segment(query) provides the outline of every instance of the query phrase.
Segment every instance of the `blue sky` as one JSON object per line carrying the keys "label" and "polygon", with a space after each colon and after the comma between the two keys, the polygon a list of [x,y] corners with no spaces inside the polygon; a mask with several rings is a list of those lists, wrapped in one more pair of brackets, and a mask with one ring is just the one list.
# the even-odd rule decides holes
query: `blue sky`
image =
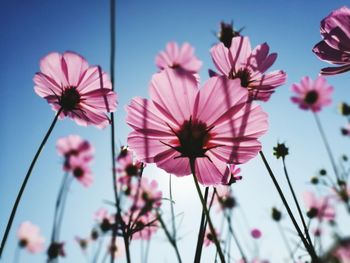
{"label": "blue sky", "polygon": [[[208,49],[217,41],[212,32],[217,30],[220,22],[234,20],[236,27],[245,27],[243,33],[250,37],[253,46],[266,41],[270,46],[270,50],[279,54],[273,69],[285,69],[289,79],[263,107],[269,114],[270,131],[262,139],[264,150],[279,178],[283,182],[281,166],[272,156],[272,148],[278,141],[287,141],[291,154],[288,163],[293,181],[299,194],[308,187],[307,180],[321,168],[331,168],[311,113],[302,111],[290,102],[290,85],[306,75],[315,78],[322,67],[327,65],[318,60],[310,50],[320,40],[319,21],[333,10],[345,5],[348,1],[234,1],[225,0],[211,1],[117,0],[116,15],[116,88],[119,104],[116,115],[116,135],[118,143],[124,144],[130,130],[125,123],[125,105],[135,96],[148,97],[148,82],[156,70],[153,57],[172,39],[180,43],[187,41],[195,47],[197,56],[203,61],[201,76],[202,82],[207,79],[207,68],[213,68]],[[34,93],[32,78],[39,69],[39,60],[49,52],[71,50],[80,53],[92,64],[98,64],[109,73],[109,1],[89,1],[1,0],[0,5],[1,58],[0,63],[0,120],[1,126],[0,133],[2,153],[0,157],[0,234],[2,234],[18,190],[31,160],[54,115],[48,104]],[[67,119],[58,123],[35,168],[20,205],[3,258],[3,262],[11,262],[16,245],[15,230],[22,221],[29,220],[41,227],[48,240],[52,222],[54,204],[62,174],[61,163],[55,149],[56,140],[60,137],[71,134],[77,134],[91,141],[96,149],[96,156],[93,167],[95,182],[91,189],[85,189],[78,184],[74,184],[69,195],[62,236],[66,240],[68,257],[61,262],[83,262],[83,258],[72,238],[76,235],[87,235],[93,222],[92,214],[103,204],[103,200],[112,200],[110,141],[110,128],[101,131],[92,127],[84,128]],[[255,159],[242,167],[244,180],[233,188],[251,226],[260,227],[265,234],[259,244],[262,256],[279,263],[286,254],[277,230],[269,218],[270,208],[274,205],[281,207],[277,194],[259,158]],[[190,178],[173,178],[177,213],[183,213],[180,248],[185,263],[192,261],[200,215],[200,205]],[[349,102],[350,74],[327,78],[335,88],[334,103],[321,113],[320,117],[336,154],[349,153],[349,140],[340,136],[339,129],[345,122],[337,113],[337,103],[344,100]],[[150,258],[160,262],[175,262],[170,245],[166,244],[164,234],[160,230],[151,245]],[[159,180],[160,186],[167,196],[168,175],[150,165],[145,175]],[[243,217],[238,210],[236,227],[239,234],[247,235]],[[135,242],[132,247],[133,262],[140,262],[140,243]],[[39,262],[44,260],[44,255],[28,256],[24,262]],[[203,252],[209,258],[213,256],[213,250],[209,249]],[[270,247],[272,241],[276,246]]]}

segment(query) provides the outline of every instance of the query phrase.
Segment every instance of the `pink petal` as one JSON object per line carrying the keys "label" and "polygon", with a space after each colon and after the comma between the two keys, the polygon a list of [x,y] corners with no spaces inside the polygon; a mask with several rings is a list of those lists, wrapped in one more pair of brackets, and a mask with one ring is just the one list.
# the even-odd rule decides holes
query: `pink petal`
{"label": "pink petal", "polygon": [[89,66],[87,62],[83,57],[78,54],[71,52],[66,52],[63,54],[62,63],[62,68],[65,74],[67,81],[68,79],[69,86],[72,86],[77,87],[81,77],[86,70],[87,70]]}
{"label": "pink petal", "polygon": [[252,52],[250,42],[248,37],[237,36],[239,37],[233,37],[230,49],[231,64],[235,66],[231,68],[234,68],[236,72],[241,68],[245,68],[248,64],[248,59]]}
{"label": "pink petal", "polygon": [[216,67],[221,73],[227,77],[229,74],[232,68],[232,65],[230,59],[229,50],[225,47],[223,43],[220,43],[212,47],[210,51],[212,59]]}

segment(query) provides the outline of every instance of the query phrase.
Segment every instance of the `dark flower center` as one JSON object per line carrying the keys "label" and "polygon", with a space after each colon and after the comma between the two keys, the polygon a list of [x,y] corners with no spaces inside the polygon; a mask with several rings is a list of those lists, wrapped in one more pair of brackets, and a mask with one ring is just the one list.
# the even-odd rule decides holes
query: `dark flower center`
{"label": "dark flower center", "polygon": [[207,239],[211,241],[215,240],[214,239],[213,235],[210,233],[207,234]]}
{"label": "dark flower center", "polygon": [[247,69],[241,68],[243,69],[239,69],[235,74],[232,70],[229,74],[229,79],[234,79],[239,78],[241,81],[241,86],[247,88],[249,86],[250,80],[250,73],[248,69]]}
{"label": "dark flower center", "polygon": [[81,178],[83,176],[84,172],[82,168],[78,167],[76,167],[75,169],[74,167],[73,173],[74,177],[79,178]]}
{"label": "dark flower center", "polygon": [[181,153],[181,157],[187,157],[193,159],[199,157],[206,157],[205,152],[210,149],[206,147],[211,136],[209,132],[212,128],[208,128],[206,124],[200,121],[190,119],[189,121],[184,121],[180,128],[177,132],[173,131],[178,138],[180,145],[181,146],[173,147],[174,149]]}
{"label": "dark flower center", "polygon": [[139,170],[137,166],[132,164],[128,165],[125,169],[126,174],[129,176],[137,176],[139,172]]}
{"label": "dark flower center", "polygon": [[304,98],[304,102],[307,104],[311,105],[315,103],[317,100],[319,96],[317,92],[314,90],[312,90],[308,92]]}
{"label": "dark flower center", "polygon": [[230,48],[232,40],[232,38],[240,35],[240,31],[235,31],[233,25],[233,23],[227,23],[221,22],[220,26],[221,28],[220,32],[218,33],[218,37],[221,42],[226,46],[224,47]]}
{"label": "dark flower center", "polygon": [[22,248],[27,246],[28,242],[26,239],[21,239],[19,242],[19,246]]}
{"label": "dark flower center", "polygon": [[229,196],[227,197],[225,197],[220,200],[221,204],[222,204],[223,208],[232,209],[234,206],[235,208],[236,203],[235,199],[233,197]]}
{"label": "dark flower center", "polygon": [[71,111],[77,108],[77,106],[80,101],[80,95],[76,89],[76,87],[72,87],[74,86],[70,87],[69,87],[64,90],[61,96],[59,104],[65,112],[70,111]]}
{"label": "dark flower center", "polygon": [[307,216],[310,218],[313,218],[317,216],[319,212],[319,210],[317,208],[313,207],[307,212]]}
{"label": "dark flower center", "polygon": [[57,258],[59,256],[65,256],[65,253],[63,247],[63,243],[59,243],[55,242],[49,246],[47,253],[50,260]]}

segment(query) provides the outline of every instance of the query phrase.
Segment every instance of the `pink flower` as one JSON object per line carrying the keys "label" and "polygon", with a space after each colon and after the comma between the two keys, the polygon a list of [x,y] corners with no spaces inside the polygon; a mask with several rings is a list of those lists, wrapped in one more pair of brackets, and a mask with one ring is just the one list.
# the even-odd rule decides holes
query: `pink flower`
{"label": "pink flower", "polygon": [[233,196],[232,191],[230,186],[224,185],[219,185],[215,187],[216,193],[216,194],[213,201],[213,206],[217,206],[219,208],[215,211],[219,212],[226,209],[233,209],[236,205],[236,200]]}
{"label": "pink flower", "polygon": [[321,69],[320,75],[333,75],[342,73],[346,72],[350,70],[350,9],[345,6],[341,8],[332,12],[325,18],[321,22],[321,26],[320,30],[323,40],[314,46],[313,51],[320,59],[331,64],[339,65],[336,67],[329,67]]}
{"label": "pink flower", "polygon": [[203,63],[194,55],[194,48],[188,43],[184,43],[180,48],[176,42],[169,42],[166,47],[166,51],[161,51],[156,57],[155,62],[157,66],[161,71],[167,68],[171,68],[175,69],[178,68],[191,73],[198,73]]}
{"label": "pink flower", "polygon": [[197,82],[193,75],[167,69],[153,76],[150,89],[151,99],[134,98],[127,108],[127,122],[134,130],[128,135],[128,144],[140,160],[149,163],[155,163],[167,172],[179,176],[190,175],[189,159],[195,159],[196,176],[199,182],[205,185],[213,185],[222,183],[223,178],[227,178],[229,171],[227,163],[244,163],[256,156],[261,147],[260,143],[257,139],[268,130],[267,115],[258,105],[247,105],[247,93],[245,89],[241,88],[238,81],[229,81],[222,77],[214,77],[208,80],[202,89],[198,89]]}
{"label": "pink flower", "polygon": [[77,157],[73,155],[70,159],[70,166],[71,172],[73,177],[79,181],[83,186],[88,187],[92,184],[93,180],[92,173],[89,167],[87,162],[82,158]]}
{"label": "pink flower", "polygon": [[247,88],[249,92],[250,99],[255,100],[268,101],[271,95],[277,87],[285,83],[286,79],[286,72],[279,70],[264,74],[273,64],[277,57],[276,53],[269,54],[269,47],[266,42],[258,46],[252,50],[251,47],[250,42],[248,37],[237,36],[237,37],[232,38],[231,48],[227,48],[223,43],[220,43],[211,48],[210,52],[214,63],[219,72],[230,79],[240,79],[241,86]]}
{"label": "pink flower", "polygon": [[111,242],[108,242],[108,251],[110,254],[114,253],[114,258],[117,259],[122,257],[124,253],[125,249],[124,244],[120,238],[117,238],[115,242],[115,244],[112,248]]}
{"label": "pink flower", "polygon": [[159,228],[158,224],[152,221],[157,221],[155,216],[141,216],[137,221],[135,226],[133,230],[136,232],[132,234],[132,239],[135,240],[150,240],[155,233],[156,233]]}
{"label": "pink flower", "polygon": [[89,66],[86,60],[81,56],[72,52],[66,52],[62,55],[58,53],[54,52],[44,57],[40,62],[40,68],[41,72],[36,73],[33,80],[35,84],[35,92],[41,97],[45,98],[55,111],[62,110],[59,117],[61,119],[67,116],[73,119],[77,124],[85,126],[92,125],[102,128],[109,124],[109,118],[105,113],[115,111],[117,103],[117,95],[112,91],[111,83],[107,74],[103,72],[96,66]]}
{"label": "pink flower", "polygon": [[129,184],[131,181],[131,177],[137,177],[141,176],[142,164],[142,163],[135,158],[134,157],[134,153],[127,147],[122,147],[118,157],[117,158],[117,171],[121,177],[117,180],[123,184]]}
{"label": "pink flower", "polygon": [[292,84],[292,91],[297,94],[291,98],[292,102],[293,102],[299,105],[299,108],[306,110],[310,110],[314,112],[318,112],[324,107],[331,103],[331,95],[333,91],[333,87],[327,83],[325,78],[319,77],[314,81],[307,76],[301,79],[300,84]]}
{"label": "pink flower", "polygon": [[228,185],[230,185],[237,182],[238,181],[242,179],[242,176],[240,175],[241,169],[235,165],[234,164],[230,164],[229,167],[229,171],[230,171],[228,176],[226,180],[225,178],[223,184]]}
{"label": "pink flower", "polygon": [[[205,233],[203,244],[207,247],[211,245],[212,244],[214,244],[214,238],[210,230],[208,228]],[[215,229],[216,236],[219,238],[219,234]]]}
{"label": "pink flower", "polygon": [[94,149],[88,141],[82,139],[80,136],[76,135],[70,135],[66,137],[63,137],[57,140],[56,147],[59,154],[59,155],[64,156],[65,160],[64,165],[64,170],[69,172],[70,168],[70,158],[73,156],[78,156],[83,160],[86,162],[90,162],[93,158]]}
{"label": "pink flower", "polygon": [[99,210],[95,212],[94,217],[95,220],[99,223],[100,229],[104,232],[106,232],[110,230],[115,221],[115,217],[111,214],[109,214],[108,210],[104,208],[100,208]]}
{"label": "pink flower", "polygon": [[258,229],[255,228],[251,230],[251,236],[255,239],[259,239],[262,235],[261,231]]}
{"label": "pink flower", "polygon": [[342,242],[345,244],[340,244],[337,248],[335,252],[333,253],[337,258],[340,261],[338,262],[346,263],[350,263],[350,243],[348,242]]}
{"label": "pink flower", "polygon": [[41,236],[39,227],[35,225],[28,221],[24,221],[20,226],[17,232],[17,237],[19,240],[19,246],[22,247],[26,248],[30,253],[35,253],[40,252],[44,249],[44,245],[45,239]]}
{"label": "pink flower", "polygon": [[309,218],[312,218],[317,217],[320,221],[325,220],[331,221],[335,219],[335,210],[331,203],[330,202],[330,197],[324,197],[316,198],[316,196],[311,192],[305,192],[304,195],[304,201],[306,206],[308,210],[307,214]]}

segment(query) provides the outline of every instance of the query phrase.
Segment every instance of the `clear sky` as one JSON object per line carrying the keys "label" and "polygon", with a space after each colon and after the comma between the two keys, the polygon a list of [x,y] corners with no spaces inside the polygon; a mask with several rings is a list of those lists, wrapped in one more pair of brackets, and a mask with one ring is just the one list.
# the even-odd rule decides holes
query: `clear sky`
{"label": "clear sky", "polygon": [[[286,70],[289,79],[263,107],[269,113],[270,131],[262,139],[264,150],[279,178],[283,182],[281,164],[272,158],[272,148],[278,141],[286,141],[292,155],[287,160],[291,175],[299,195],[310,186],[306,182],[320,168],[331,168],[311,113],[302,111],[290,102],[290,85],[306,75],[316,78],[320,68],[328,66],[316,58],[310,49],[320,40],[319,21],[333,10],[345,5],[348,1],[289,1],[179,0],[175,1],[163,0],[117,0],[116,43],[116,87],[119,103],[116,115],[116,134],[118,143],[125,144],[127,135],[130,130],[125,123],[125,105],[135,96],[148,97],[148,83],[156,68],[154,64],[155,55],[172,39],[180,43],[187,41],[195,47],[197,56],[204,62],[201,73],[201,80],[207,80],[207,68],[214,68],[208,50],[217,41],[212,31],[217,31],[220,21],[234,21],[237,27],[245,27],[243,34],[249,36],[253,46],[266,41],[270,46],[270,50],[278,53],[278,58],[273,68]],[[0,5],[0,69],[0,132],[1,144],[0,165],[0,234],[2,234],[18,190],[33,156],[55,114],[48,104],[34,93],[32,77],[39,69],[39,60],[49,52],[71,50],[80,53],[92,64],[98,64],[109,73],[109,1],[91,1],[1,0]],[[62,176],[61,161],[56,152],[55,145],[57,138],[71,134],[78,134],[92,143],[97,151],[93,167],[95,182],[91,188],[85,189],[78,183],[74,184],[69,194],[62,236],[66,243],[68,257],[61,262],[85,262],[74,240],[74,235],[87,236],[93,223],[92,215],[107,200],[112,200],[110,141],[110,128],[102,131],[92,127],[84,128],[67,119],[57,124],[33,172],[22,200],[4,253],[3,262],[11,262],[16,246],[15,233],[18,226],[23,220],[29,220],[40,226],[48,240],[51,229],[54,203]],[[259,158],[255,159],[242,167],[244,179],[233,187],[247,220],[243,218],[239,209],[234,226],[245,241],[249,241],[247,226],[261,228],[264,234],[258,245],[261,256],[279,263],[287,253],[275,226],[270,219],[270,209],[273,205],[281,207],[277,194]],[[200,216],[200,206],[191,177],[185,178],[174,178],[174,195],[177,213],[183,213],[183,219],[179,234],[182,238],[179,246],[185,262],[192,262]],[[329,78],[329,82],[335,87],[334,103],[319,114],[336,155],[349,152],[350,140],[340,136],[339,128],[346,122],[337,113],[337,104],[344,100],[350,103],[350,73]],[[164,234],[160,230],[151,245],[150,262],[176,262],[171,246],[165,242]],[[149,165],[144,175],[157,179],[167,196],[168,175]],[[42,255],[32,256],[22,253],[22,262],[42,262],[46,258]],[[133,262],[140,262],[140,243],[136,242],[131,246]],[[206,249],[204,253],[205,262],[212,262],[214,249]]]}

